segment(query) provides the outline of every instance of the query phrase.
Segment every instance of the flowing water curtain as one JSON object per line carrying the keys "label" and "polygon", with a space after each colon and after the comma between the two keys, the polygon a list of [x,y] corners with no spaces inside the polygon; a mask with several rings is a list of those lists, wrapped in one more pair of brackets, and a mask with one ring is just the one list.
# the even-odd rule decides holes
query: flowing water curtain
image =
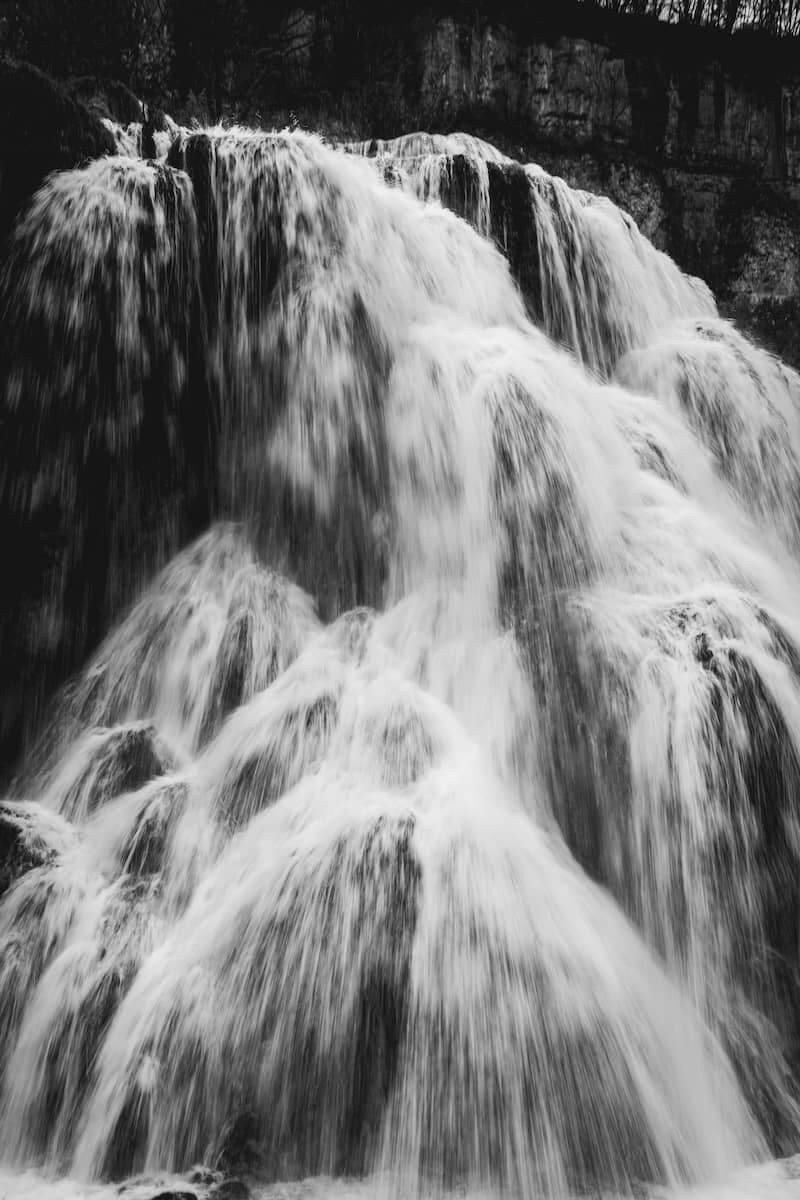
{"label": "flowing water curtain", "polygon": [[197,230],[189,181],[169,169],[109,158],[78,171],[52,176],[16,227],[2,278],[3,341],[0,371],[3,423],[2,515],[5,542],[18,567],[4,578],[2,653],[12,675],[18,675],[27,713],[34,715],[45,688],[75,666],[142,582],[206,516],[212,484],[209,469],[211,423],[203,357],[202,317],[199,291]]}
{"label": "flowing water curtain", "polygon": [[[712,656],[718,628],[680,615],[697,609],[692,599],[657,605],[647,620],[648,637],[667,638],[692,626],[690,661],[712,666],[714,719],[697,715],[707,742],[693,768],[703,782],[699,794],[690,768],[651,804],[628,826],[602,837],[570,793],[559,818],[584,862],[610,883],[658,945],[670,941],[670,958],[689,974],[707,1008],[724,1010],[730,1041],[751,1072],[753,1060],[763,1053],[776,1089],[766,1102],[790,1146],[796,1112],[776,1043],[796,1054],[797,1036],[786,999],[794,986],[796,965],[790,919],[780,916],[782,889],[795,870],[794,754],[792,729],[795,701],[792,681],[780,690],[781,715],[776,715],[771,687],[759,675],[796,672],[792,632],[767,633],[776,623],[759,606],[752,567],[712,563],[711,576],[746,579],[756,594],[745,600],[746,634],[723,618],[721,628],[752,640],[776,658],[742,666],[735,651],[733,670]],[[529,240],[534,229],[538,237],[539,258],[516,243],[517,278],[531,260],[540,264],[543,323],[565,343],[584,350],[582,356],[609,369],[630,346],[653,341],[620,363],[621,379],[666,399],[674,394],[749,513],[762,519],[770,539],[775,525],[793,543],[797,519],[796,376],[716,320],[660,328],[664,320],[692,308],[709,311],[702,289],[683,279],[664,255],[656,255],[612,204],[576,194],[538,170],[527,169],[541,207],[535,219],[521,226]],[[525,580],[522,624],[537,627],[534,674],[556,724],[548,735],[567,752],[554,768],[558,776],[574,753],[575,738],[591,733],[581,769],[586,778],[578,794],[590,798],[605,775],[597,821],[625,794],[650,796],[650,783],[640,775],[652,753],[647,726],[627,732],[629,679],[619,679],[619,696],[598,703],[596,679],[568,649],[581,635],[557,622],[554,631],[539,614],[544,596],[571,594],[546,577]],[[510,564],[517,575],[553,562],[559,574],[572,559],[585,579],[593,557],[582,549],[595,496],[577,510],[561,483],[557,509],[544,509],[540,525],[511,536]],[[363,146],[361,152],[397,155],[406,179],[423,199],[447,197],[454,159],[444,155],[466,147],[417,136],[394,143]],[[645,411],[620,421],[642,464],[683,491],[698,484],[682,480],[677,466],[697,457],[696,446],[675,444],[676,429],[659,428]],[[666,860],[664,879],[652,886],[648,867],[654,844],[668,844],[676,803],[686,811],[676,857]],[[500,443],[505,464],[526,435],[518,424]],[[727,914],[720,928],[698,927],[691,905],[700,913]],[[573,215],[581,203],[594,227],[594,239],[584,237]],[[464,203],[463,196],[450,203],[481,228],[483,212]],[[711,888],[685,883],[687,870],[712,875]],[[722,799],[728,769],[740,783],[734,801]],[[599,667],[613,680],[616,669],[601,641]],[[560,513],[575,523],[563,541],[554,538]],[[550,461],[539,434],[528,460]],[[748,927],[747,953],[735,947],[736,928]],[[658,815],[659,831],[643,834],[637,823]],[[778,1021],[779,1035],[759,1021],[762,1008]],[[650,306],[642,311],[630,301],[647,287]],[[778,599],[784,613],[791,612],[789,581]],[[731,864],[751,857],[759,865],[745,873]],[[706,788],[714,798],[713,817],[702,813]],[[577,468],[574,434],[563,459]],[[728,870],[737,875],[736,898],[729,896]],[[727,825],[725,844],[710,830]],[[487,173],[497,168],[491,153],[483,164]],[[639,880],[634,890],[625,881],[627,871]],[[675,887],[694,895],[679,903]],[[672,373],[664,368],[667,353],[674,355]],[[554,698],[565,697],[567,719]],[[536,549],[526,565],[526,546]],[[438,175],[438,192],[428,181]]]}
{"label": "flowing water curtain", "polygon": [[[624,1188],[632,1178],[696,1179],[758,1151],[759,1141],[723,1058],[624,920],[521,809],[450,709],[406,678],[410,665],[391,651],[392,621],[356,613],[318,635],[269,688],[240,709],[196,762],[127,796],[109,792],[93,816],[80,816],[81,844],[59,847],[55,861],[22,877],[1,913],[39,951],[24,975],[10,977],[6,1012],[14,1013],[2,1101],[3,1152],[18,1162],[38,1156],[82,1173],[112,1175],[183,1167],[212,1151],[223,1129],[244,1116],[252,1123],[264,1177],[385,1168],[399,1184],[520,1186],[536,1177],[545,1195],[592,1182]],[[98,1055],[94,1078],[81,1066]],[[64,807],[52,788],[46,803]]]}
{"label": "flowing water curtain", "polygon": [[480,139],[465,134],[443,135],[414,134],[387,141],[344,143],[343,150],[376,160],[385,179],[428,201],[436,201],[458,213],[484,235],[492,238],[508,259],[531,316],[553,340],[571,349],[587,366],[609,376],[623,353],[646,343],[668,323],[682,316],[712,316],[717,313],[713,298],[702,281],[686,277],[665,254],[655,249],[639,232],[633,220],[609,201],[571,188],[536,165],[522,166]]}
{"label": "flowing water curtain", "polygon": [[[613,619],[611,638],[617,643],[635,686],[608,675],[613,703],[631,713],[630,763],[636,854],[627,867],[642,920],[673,961],[680,961],[706,1005],[723,1013],[733,1051],[745,1064],[758,1056],[775,1061],[775,1047],[783,1045],[791,1065],[797,1062],[798,1038],[794,1005],[786,999],[797,987],[795,875],[797,858],[798,676],[800,635],[795,616],[800,436],[800,380],[792,371],[718,320],[679,323],[619,363],[619,378],[656,395],[665,412],[689,424],[708,448],[709,465],[728,493],[751,514],[759,539],[783,567],[777,577],[772,563],[740,557],[724,570],[731,587],[712,589],[698,577],[696,588],[668,603],[655,596]],[[794,1113],[773,1096],[773,1123],[790,1142]],[[719,539],[714,548],[718,559],[728,558],[732,547]],[[608,629],[608,603],[600,601],[601,624]],[[762,1020],[764,1013],[776,1023],[777,1037]],[[680,914],[682,920],[665,921],[665,912]],[[618,873],[618,890],[631,890]]]}
{"label": "flowing water curtain", "polygon": [[[759,1120],[776,1141],[799,1126],[783,1052],[793,1036],[797,936],[780,898],[796,894],[795,735],[800,726],[794,568],[764,538],[678,404],[600,383],[530,323],[501,254],[457,217],[387,187],[375,170],[303,136],[213,130],[184,137],[174,156],[195,186],[215,395],[220,407],[220,510],[244,526],[215,528],[176,558],[103,644],[63,700],[46,752],[21,773],[35,836],[13,808],[4,820],[18,831],[13,885],[0,902],[0,935],[16,951],[2,959],[0,1154],[97,1177],[184,1166],[224,1151],[224,1129],[246,1124],[264,1177],[385,1170],[397,1187],[537,1188],[546,1195],[704,1180],[765,1153]],[[646,279],[663,311],[674,303],[672,267],[651,273],[623,261],[614,276],[619,302]],[[577,241],[554,220],[552,253],[572,262]],[[585,295],[567,271],[564,291],[579,309]],[[587,875],[605,884],[643,936]],[[287,564],[308,595],[275,572]],[[726,1039],[755,1118],[722,1046]],[[560,195],[563,209],[587,199]]]}
{"label": "flowing water curtain", "polygon": [[231,711],[269,685],[296,657],[309,635],[319,628],[312,601],[295,587],[259,563],[239,528],[219,524],[176,557],[155,581],[125,620],[107,637],[80,676],[70,686],[63,697],[62,722],[55,740],[51,727],[46,745],[44,787],[51,791],[50,769],[64,747],[87,734],[131,723],[155,721],[186,754],[208,742]]}
{"label": "flowing water curtain", "polygon": [[[596,574],[581,589],[564,589],[554,621],[542,603],[538,557],[516,553],[517,625],[526,647],[544,722],[541,744],[559,823],[583,867],[607,884],[648,936],[686,980],[698,1003],[728,1042],[783,1146],[791,1144],[798,1115],[788,1065],[795,1061],[798,1043],[793,1004],[786,1001],[796,987],[795,880],[797,867],[797,729],[800,633],[792,609],[798,576],[788,563],[783,569],[758,549],[759,535],[714,479],[713,461],[698,448],[683,457],[686,435],[670,440],[670,424],[657,409],[645,445],[628,416],[621,423],[638,454],[628,466],[624,503]],[[609,393],[607,402],[620,410],[648,407],[645,397]],[[532,516],[516,502],[511,514],[522,546]],[[557,508],[572,511],[575,500],[562,486]],[[540,550],[543,540],[533,532],[526,543]],[[558,528],[549,520],[550,543]],[[566,462],[577,461],[571,446]]]}
{"label": "flowing water curtain", "polygon": [[709,320],[677,323],[663,330],[648,346],[633,351],[618,363],[617,378],[626,385],[654,394],[672,409],[680,411],[713,455],[717,471],[760,524],[765,536],[775,541],[777,536],[796,557],[800,548],[800,376],[776,358],[746,340],[724,321]]}
{"label": "flowing water curtain", "polygon": [[385,410],[394,361],[412,325],[433,319],[440,306],[454,308],[470,323],[486,324],[492,318],[522,323],[523,312],[498,255],[474,245],[466,230],[448,216],[419,222],[416,207],[403,197],[387,195],[367,169],[345,162],[309,137],[220,130],[184,137],[172,151],[172,162],[186,168],[195,186],[203,236],[214,375],[225,405],[220,460],[223,512],[251,520],[273,554],[283,555],[297,577],[317,595],[326,614],[381,599],[387,572],[386,549],[392,523]]}
{"label": "flowing water curtain", "polygon": [[[783,913],[785,887],[796,871],[795,747],[797,635],[792,614],[793,570],[776,583],[773,565],[752,555],[753,530],[712,481],[712,463],[683,427],[640,397],[600,396],[549,352],[536,379],[525,379],[524,354],[507,366],[519,372],[497,409],[498,492],[508,531],[507,603],[530,654],[530,669],[545,720],[543,737],[559,821],[584,865],[606,882],[690,984],[701,1005],[725,1035],[779,1141],[789,1149],[798,1114],[788,1067],[797,1054],[797,1032],[788,999],[797,983],[791,899]],[[710,349],[719,344],[727,391],[695,369],[691,425],[710,444],[748,513],[792,530],[797,519],[794,375],[749,345],[721,321],[696,325]],[[569,611],[576,600],[593,612],[591,592],[604,578],[620,580],[610,631],[604,605],[600,631],[590,633]],[[665,513],[662,538],[618,519],[636,492],[635,507]],[[625,451],[609,445],[611,430],[592,427],[597,404],[610,410],[634,453],[625,471]],[[613,262],[618,296],[641,295],[642,285],[621,252]],[[668,312],[677,294],[675,269],[661,255],[666,274],[650,277]],[[680,497],[689,491],[720,512],[725,525],[716,529]],[[630,225],[610,206],[598,206],[602,226],[630,241]],[[612,362],[626,345],[608,325],[596,335]],[[562,290],[583,314],[603,311],[584,300],[574,281]],[[581,425],[608,454],[586,463]],[[569,262],[568,227],[564,222],[552,245]],[[660,388],[638,375],[639,387],[663,395],[671,386],[656,367]],[[728,582],[747,588],[729,617]],[[679,546],[670,535],[670,526],[688,532],[694,521],[701,528]],[[771,590],[780,615],[770,615],[760,600]],[[648,363],[655,353],[647,348],[631,353],[631,362]],[[592,533],[605,513],[612,520],[598,543]],[[714,599],[695,600],[692,591],[704,583]],[[730,544],[727,523],[738,526],[743,542]],[[569,407],[583,394],[585,403],[568,422]],[[634,317],[629,298],[618,310],[627,321]],[[538,408],[543,394],[551,407],[545,422]],[[635,599],[639,588],[656,593],[652,601]],[[637,376],[622,364],[622,378],[637,383]],[[665,652],[669,673],[653,666]],[[730,418],[717,411],[721,400],[730,404]],[[589,279],[603,278],[597,259]],[[611,494],[600,502],[599,478]],[[688,383],[679,394],[687,407]]]}

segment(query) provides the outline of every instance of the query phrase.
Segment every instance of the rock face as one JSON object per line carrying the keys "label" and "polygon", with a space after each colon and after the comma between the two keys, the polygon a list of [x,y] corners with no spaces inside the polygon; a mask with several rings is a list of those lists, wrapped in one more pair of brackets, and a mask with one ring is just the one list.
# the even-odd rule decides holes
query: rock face
{"label": "rock face", "polygon": [[599,40],[564,35],[545,41],[528,41],[504,25],[475,25],[467,31],[450,17],[439,21],[420,42],[421,68],[419,104],[429,118],[456,122],[465,110],[483,112],[488,119],[502,117],[521,133],[575,149],[598,145],[631,149],[654,155],[668,165],[751,173],[758,177],[800,181],[800,77],[767,86],[713,57],[714,45],[701,45],[702,57],[686,60],[686,37],[678,40],[670,28],[642,51],[634,51],[608,33]]}
{"label": "rock face", "polygon": [[31,65],[0,59],[0,242],[4,239],[20,209],[51,171],[73,167],[86,160],[115,152],[114,140],[100,120],[59,85]]}

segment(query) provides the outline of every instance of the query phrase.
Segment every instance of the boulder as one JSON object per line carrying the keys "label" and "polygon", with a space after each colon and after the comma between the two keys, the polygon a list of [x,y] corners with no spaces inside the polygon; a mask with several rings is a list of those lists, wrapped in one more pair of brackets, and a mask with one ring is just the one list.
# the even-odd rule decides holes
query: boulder
{"label": "boulder", "polygon": [[219,1138],[214,1159],[215,1169],[222,1172],[239,1171],[257,1173],[262,1164],[263,1153],[261,1143],[261,1134],[255,1113],[244,1111],[233,1117],[223,1129]]}
{"label": "boulder", "polygon": [[227,1179],[211,1188],[208,1194],[208,1200],[250,1200],[251,1193],[248,1187],[239,1179]]}
{"label": "boulder", "polygon": [[170,120],[161,108],[147,108],[142,133],[142,157],[154,159],[158,157],[157,134],[171,134]]}

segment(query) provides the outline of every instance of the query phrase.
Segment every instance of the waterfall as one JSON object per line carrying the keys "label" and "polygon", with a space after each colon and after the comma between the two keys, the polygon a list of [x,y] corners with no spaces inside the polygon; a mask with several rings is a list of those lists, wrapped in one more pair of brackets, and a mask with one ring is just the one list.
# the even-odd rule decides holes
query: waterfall
{"label": "waterfall", "polygon": [[120,156],[135,158],[142,156],[143,142],[143,123],[139,121],[125,125],[110,118],[103,118],[102,123],[111,134],[115,144],[117,152]]}
{"label": "waterfall", "polygon": [[[210,451],[210,413],[198,268],[197,223],[189,180],[169,169],[129,159],[106,159],[80,170],[52,175],[16,227],[0,279],[2,428],[0,451],[0,521],[5,547],[17,565],[0,584],[0,644],[9,679],[16,677],[23,719],[37,714],[52,684],[74,669],[132,595],[208,517],[206,456]],[[0,733],[17,718],[12,696],[6,695]]]}
{"label": "waterfall", "polygon": [[385,179],[426,201],[436,201],[461,215],[482,234],[493,237],[508,259],[531,316],[554,341],[571,349],[589,368],[608,375],[624,352],[647,343],[679,316],[716,316],[714,299],[702,281],[684,276],[668,256],[658,251],[640,234],[633,220],[605,198],[572,189],[534,164],[523,166],[505,157],[492,146],[473,136],[412,134],[394,140],[344,144],[346,151],[373,159]]}
{"label": "waterfall", "polygon": [[160,114],[157,128],[149,122],[136,121],[125,125],[106,117],[101,121],[112,136],[118,155],[125,157],[165,160],[174,141],[180,131],[180,127],[165,114]]}
{"label": "waterfall", "polygon": [[751,516],[759,521],[765,538],[782,540],[795,556],[800,546],[800,505],[798,501],[798,448],[800,444],[800,380],[797,373],[743,338],[728,323],[706,320],[693,322],[678,322],[664,330],[645,347],[633,351],[618,364],[617,377],[632,388],[649,392],[685,416],[692,429],[713,454],[717,470],[737,494]]}
{"label": "waterfall", "polygon": [[720,319],[708,291],[653,248],[619,210],[463,135],[331,148],[311,135],[215,128],[178,132],[165,163],[115,158],[49,179],[17,226],[2,281],[0,513],[25,568],[6,583],[1,649],[19,662],[25,746],[0,814],[0,1189],[22,1198],[44,1171],[100,1197],[106,1180],[185,1177],[194,1165],[226,1163],[233,1130],[247,1129],[248,1170],[264,1189],[314,1175],[322,1194],[641,1195],[643,1189],[709,1185],[798,1145],[800,820],[799,378]]}

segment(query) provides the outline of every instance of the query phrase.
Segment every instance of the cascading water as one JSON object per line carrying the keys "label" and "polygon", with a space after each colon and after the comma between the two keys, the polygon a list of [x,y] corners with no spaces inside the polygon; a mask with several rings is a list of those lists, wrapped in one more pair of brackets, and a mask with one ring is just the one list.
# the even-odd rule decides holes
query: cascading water
{"label": "cascading water", "polygon": [[679,316],[716,316],[714,300],[702,281],[685,277],[667,256],[657,251],[640,233],[631,218],[606,199],[572,189],[534,164],[523,166],[503,156],[492,145],[472,136],[414,134],[393,140],[346,144],[346,151],[373,159],[385,179],[426,201],[435,200],[464,217],[479,232],[494,239],[508,259],[531,316],[553,340],[570,348],[587,366],[608,376],[621,354],[650,340]]}
{"label": "cascading water", "polygon": [[120,156],[136,158],[144,157],[155,160],[165,160],[174,141],[181,129],[170,117],[160,113],[160,128],[138,121],[124,125],[109,118],[104,118],[102,122],[111,134],[114,140],[117,152]]}
{"label": "cascading water", "polygon": [[0,584],[0,652],[14,690],[3,695],[0,730],[37,713],[48,686],[76,667],[129,597],[207,519],[209,507],[205,486],[211,437],[199,289],[197,227],[191,186],[184,175],[131,159],[110,159],[51,177],[15,229],[0,280],[2,431],[0,446],[0,524],[4,547],[16,565]]}
{"label": "cascading water", "polygon": [[114,140],[118,155],[135,158],[142,156],[143,142],[143,122],[132,122],[126,125],[115,121],[110,118],[103,118],[102,123],[111,134]]}
{"label": "cascading water", "polygon": [[[797,1144],[800,681],[797,377],[719,322],[710,295],[647,244],[624,215],[470,139],[412,139],[364,148],[382,168],[302,135],[216,129],[179,135],[165,166],[116,159],[50,180],[18,227],[4,281],[3,424],[2,517],[19,539],[42,538],[39,514],[49,503],[59,515],[59,555],[28,590],[87,664],[54,701],[0,816],[0,1187],[26,1195],[32,1168],[84,1181],[185,1171],[198,1161],[225,1161],[231,1129],[248,1129],[249,1169],[262,1185],[310,1176],[368,1176],[370,1190],[559,1196],[708,1182]],[[191,543],[201,489],[214,524]],[[86,467],[95,446],[103,475]]]}

